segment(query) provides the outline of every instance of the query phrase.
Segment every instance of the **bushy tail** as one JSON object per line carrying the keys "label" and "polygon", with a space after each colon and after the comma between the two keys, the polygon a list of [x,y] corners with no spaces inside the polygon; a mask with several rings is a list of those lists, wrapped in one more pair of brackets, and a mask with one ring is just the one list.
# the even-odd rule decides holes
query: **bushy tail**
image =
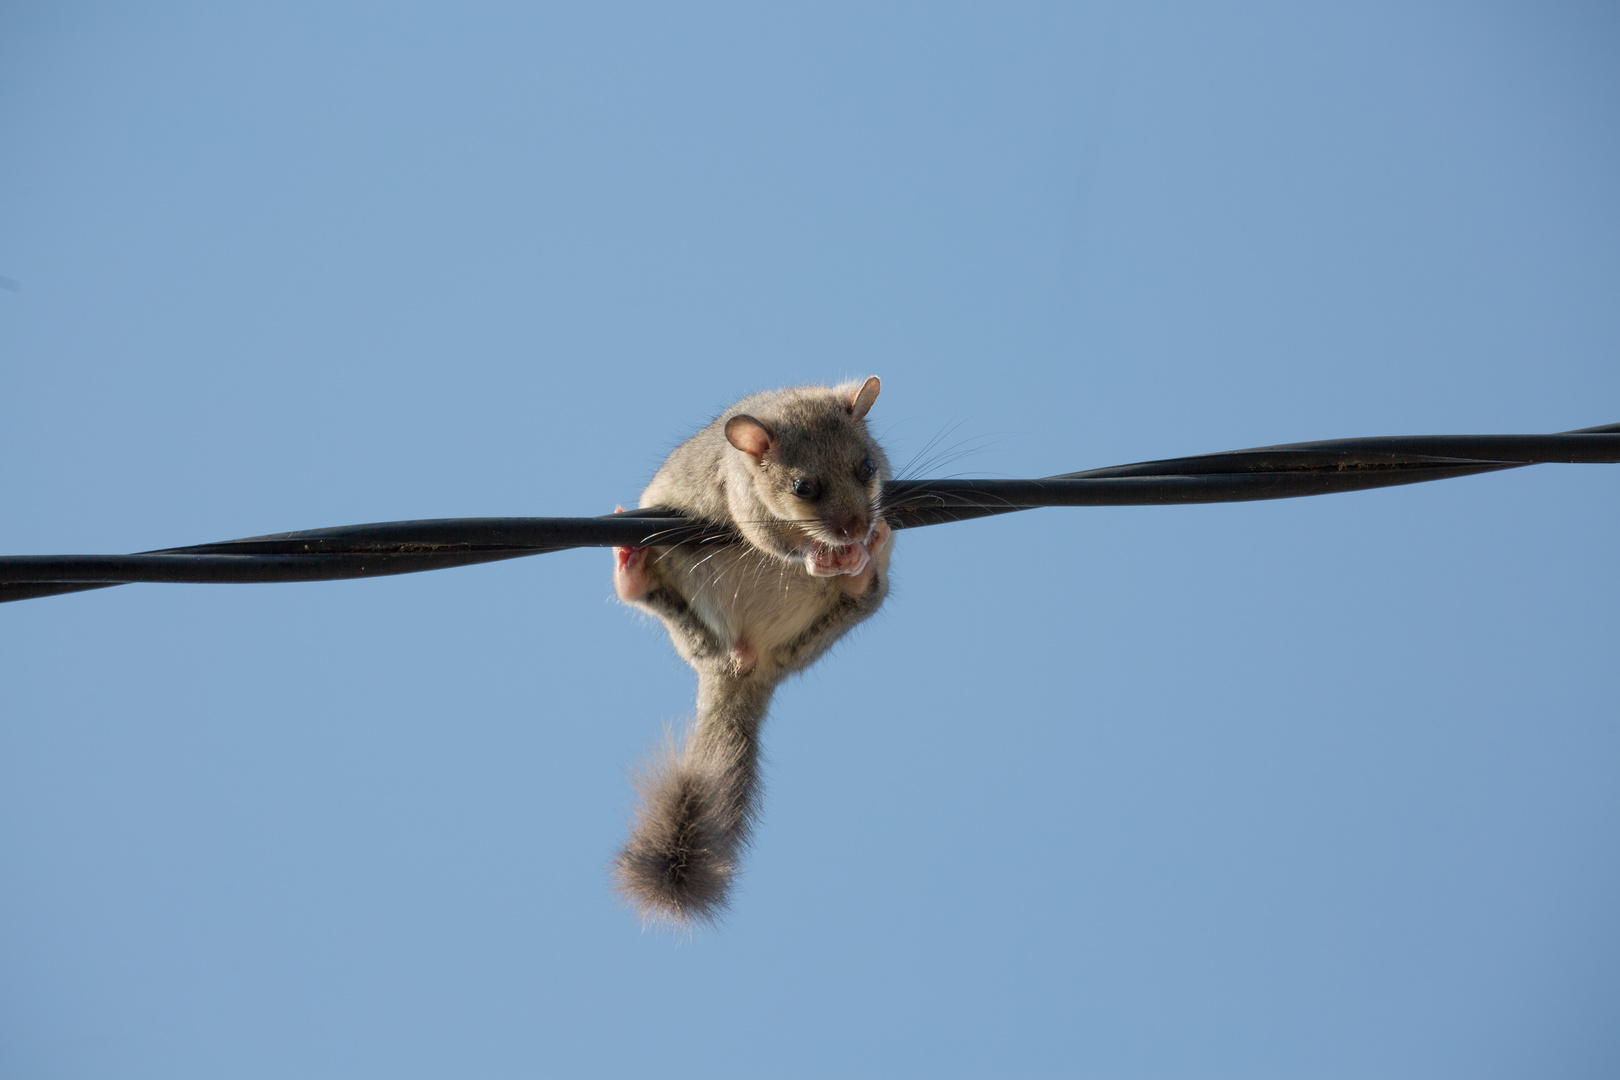
{"label": "bushy tail", "polygon": [[697,717],[680,751],[670,745],[635,778],[640,801],[630,839],[615,861],[616,890],[649,922],[663,921],[678,926],[714,921],[726,907],[728,892],[756,816],[758,799],[759,734],[774,687],[751,676],[740,678],[725,674],[700,674]]}

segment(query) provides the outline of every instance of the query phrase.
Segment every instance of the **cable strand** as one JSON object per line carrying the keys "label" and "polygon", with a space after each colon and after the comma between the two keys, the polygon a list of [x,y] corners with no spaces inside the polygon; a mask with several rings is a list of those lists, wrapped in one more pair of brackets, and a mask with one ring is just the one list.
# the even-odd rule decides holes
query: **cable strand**
{"label": "cable strand", "polygon": [[[920,480],[895,482],[884,490],[884,514],[894,528],[920,527],[1050,506],[1178,505],[1294,498],[1432,481],[1547,463],[1620,463],[1620,423],[1556,434],[1520,435],[1373,437],[1290,444],[1122,465],[1036,479]],[[688,520],[669,510],[653,508],[587,518],[471,518],[386,522],[283,533],[125,555],[0,556],[0,603],[138,582],[231,583],[337,580],[411,573],[524,557],[577,547],[737,543],[737,533],[723,523]]]}

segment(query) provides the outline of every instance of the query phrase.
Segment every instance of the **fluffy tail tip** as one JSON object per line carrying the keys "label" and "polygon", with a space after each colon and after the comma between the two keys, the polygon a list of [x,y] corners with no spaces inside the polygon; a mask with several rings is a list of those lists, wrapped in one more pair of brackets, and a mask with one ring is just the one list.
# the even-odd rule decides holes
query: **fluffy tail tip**
{"label": "fluffy tail tip", "polygon": [[641,798],[630,839],[614,862],[615,891],[649,924],[664,923],[681,929],[716,921],[726,908],[728,891],[736,869],[737,832],[727,813],[729,791],[725,780],[715,771],[668,751],[635,778]]}

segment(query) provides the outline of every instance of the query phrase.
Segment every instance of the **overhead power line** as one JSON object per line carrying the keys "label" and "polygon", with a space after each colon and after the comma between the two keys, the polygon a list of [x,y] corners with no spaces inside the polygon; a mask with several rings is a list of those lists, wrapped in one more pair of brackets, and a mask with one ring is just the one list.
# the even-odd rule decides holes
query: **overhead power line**
{"label": "overhead power line", "polygon": [[[1377,437],[1292,444],[1139,463],[1026,480],[916,480],[891,483],[884,491],[884,514],[894,528],[918,527],[1049,506],[1115,506],[1233,502],[1310,496],[1423,482],[1547,463],[1620,463],[1620,423],[1556,434]],[[528,556],[576,547],[723,542],[740,539],[722,526],[683,518],[670,510],[642,509],[595,518],[472,518],[389,522],[294,532],[125,555],[0,556],[0,603],[137,582],[230,583],[335,580],[420,572]]]}

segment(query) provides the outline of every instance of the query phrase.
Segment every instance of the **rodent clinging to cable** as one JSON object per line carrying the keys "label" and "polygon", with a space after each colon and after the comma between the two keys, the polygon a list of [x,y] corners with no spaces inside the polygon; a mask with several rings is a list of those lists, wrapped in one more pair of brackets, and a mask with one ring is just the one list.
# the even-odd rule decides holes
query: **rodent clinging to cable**
{"label": "rodent clinging to cable", "polygon": [[758,809],[759,733],[777,683],[811,664],[845,633],[875,612],[887,595],[891,529],[882,514],[882,492],[891,475],[887,459],[864,422],[881,386],[875,375],[862,383],[785,389],[751,396],[739,402],[672,452],[641,496],[641,508],[664,507],[726,529],[733,539],[699,544],[614,549],[614,585],[619,598],[661,619],[679,653],[698,672],[697,714],[680,750],[672,748],[646,765],[638,780],[640,803],[630,839],[615,861],[616,888],[649,921],[713,921],[723,908]]}

